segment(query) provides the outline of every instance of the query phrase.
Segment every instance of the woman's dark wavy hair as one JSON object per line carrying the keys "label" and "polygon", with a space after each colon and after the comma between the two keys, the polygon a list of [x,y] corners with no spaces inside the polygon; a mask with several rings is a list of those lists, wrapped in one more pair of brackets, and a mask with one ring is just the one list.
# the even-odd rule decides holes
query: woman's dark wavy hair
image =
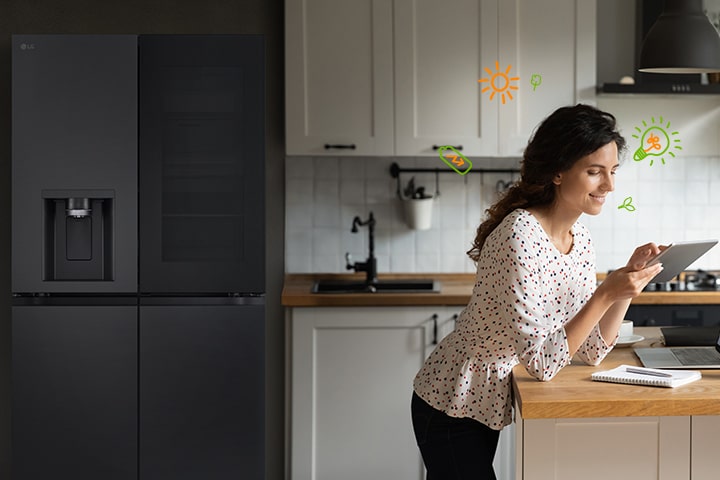
{"label": "woman's dark wavy hair", "polygon": [[520,179],[513,184],[497,202],[485,211],[485,220],[479,225],[472,247],[467,253],[470,258],[477,262],[486,239],[510,212],[519,208],[526,208],[551,204],[555,198],[555,187],[553,180],[557,174],[568,170],[579,160],[611,142],[615,142],[620,153],[626,148],[626,142],[616,128],[616,120],[613,115],[588,105],[580,104],[570,107],[562,107],[556,110],[539,125],[525,149],[521,166]]}

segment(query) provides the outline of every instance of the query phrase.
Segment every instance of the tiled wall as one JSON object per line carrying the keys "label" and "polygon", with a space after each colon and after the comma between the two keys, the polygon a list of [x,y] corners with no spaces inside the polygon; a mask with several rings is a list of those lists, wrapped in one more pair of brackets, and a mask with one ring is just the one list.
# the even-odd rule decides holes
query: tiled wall
{"label": "tiled wall", "polygon": [[[354,216],[366,220],[371,210],[376,218],[375,249],[379,272],[407,273],[474,272],[473,262],[466,255],[484,210],[495,200],[499,181],[510,181],[510,174],[485,173],[455,174],[401,173],[401,189],[413,175],[416,185],[425,186],[428,193],[436,193],[436,179],[440,194],[433,202],[432,227],[428,230],[418,231],[409,229],[405,223],[401,200],[396,196],[397,182],[388,172],[393,161],[406,168],[446,168],[437,158],[288,157],[286,161],[286,271],[290,273],[345,272],[345,253],[349,252],[355,261],[363,261],[368,255],[368,227],[362,227],[354,234],[350,232]],[[697,157],[687,158],[678,157],[652,166],[627,159],[618,172],[615,191],[598,217],[583,216],[581,220],[591,229],[598,257],[598,271],[623,266],[635,246],[650,241],[662,243],[691,239],[720,238],[720,158]],[[518,168],[519,159],[473,159],[473,170],[482,167],[499,169]],[[720,269],[720,246],[715,248],[691,267]],[[616,208],[630,195],[636,211]]]}

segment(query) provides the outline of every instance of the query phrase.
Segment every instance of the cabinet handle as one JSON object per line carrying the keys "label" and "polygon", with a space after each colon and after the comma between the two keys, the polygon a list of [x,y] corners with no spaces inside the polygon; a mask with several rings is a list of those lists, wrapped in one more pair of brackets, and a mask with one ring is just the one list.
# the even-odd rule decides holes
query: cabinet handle
{"label": "cabinet handle", "polygon": [[433,345],[437,345],[438,341],[437,339],[438,335],[437,328],[438,330],[438,317],[437,313],[432,315],[433,327],[433,336],[432,343]]}
{"label": "cabinet handle", "polygon": [[348,149],[355,150],[357,145],[353,144],[325,144],[324,147],[326,149]]}
{"label": "cabinet handle", "polygon": [[[449,146],[447,145],[433,145],[432,148],[433,150],[437,150],[445,146]],[[458,145],[456,146],[450,146],[453,148],[458,151],[463,150],[463,146],[462,145]]]}

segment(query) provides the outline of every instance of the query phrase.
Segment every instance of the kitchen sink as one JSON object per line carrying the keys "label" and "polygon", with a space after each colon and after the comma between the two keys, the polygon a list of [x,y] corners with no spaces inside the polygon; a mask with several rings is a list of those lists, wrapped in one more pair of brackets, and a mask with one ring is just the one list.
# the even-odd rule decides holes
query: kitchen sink
{"label": "kitchen sink", "polygon": [[403,279],[401,280],[381,280],[375,283],[369,284],[363,281],[339,280],[322,280],[315,283],[312,289],[312,293],[420,293],[440,293],[440,282],[429,279]]}

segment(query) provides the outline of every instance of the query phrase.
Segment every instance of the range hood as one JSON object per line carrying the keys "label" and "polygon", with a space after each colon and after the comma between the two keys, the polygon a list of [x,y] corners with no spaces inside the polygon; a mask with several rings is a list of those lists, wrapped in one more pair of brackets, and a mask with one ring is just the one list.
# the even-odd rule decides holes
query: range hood
{"label": "range hood", "polygon": [[[710,72],[718,70],[717,65],[720,60],[720,37],[702,12],[702,0],[637,0],[635,51],[635,84],[605,83],[597,89],[604,93],[703,94],[720,94],[720,83],[701,83],[701,73],[679,73],[683,72]],[[679,43],[666,40],[675,32],[685,40],[680,49],[687,47],[689,43],[698,43],[702,47],[692,48],[690,54],[676,51]],[[697,57],[690,62],[685,61],[690,57]],[[669,60],[675,55],[677,60]],[[647,38],[647,45],[642,44]]]}

